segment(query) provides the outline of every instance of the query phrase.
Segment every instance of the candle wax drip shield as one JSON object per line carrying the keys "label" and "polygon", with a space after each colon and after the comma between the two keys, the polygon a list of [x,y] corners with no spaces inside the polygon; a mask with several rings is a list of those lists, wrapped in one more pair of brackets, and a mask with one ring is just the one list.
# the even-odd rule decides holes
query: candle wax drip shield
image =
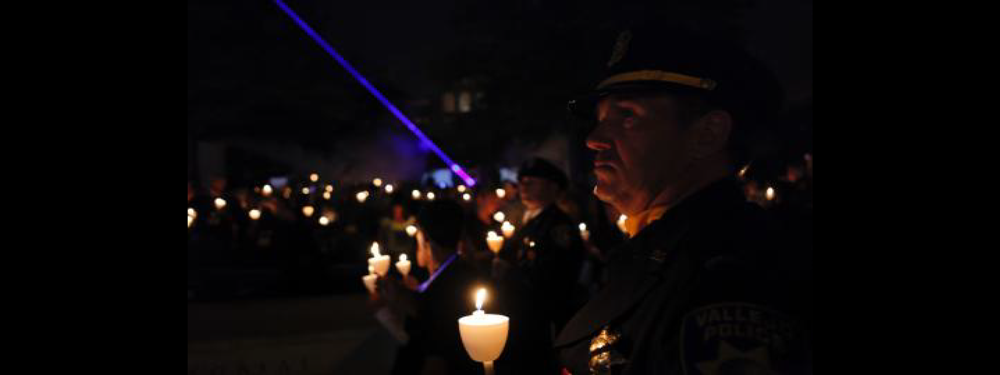
{"label": "candle wax drip shield", "polygon": [[508,334],[509,318],[505,316],[492,314],[465,316],[458,320],[462,342],[469,356],[475,361],[480,362],[495,361],[501,354],[505,346]]}

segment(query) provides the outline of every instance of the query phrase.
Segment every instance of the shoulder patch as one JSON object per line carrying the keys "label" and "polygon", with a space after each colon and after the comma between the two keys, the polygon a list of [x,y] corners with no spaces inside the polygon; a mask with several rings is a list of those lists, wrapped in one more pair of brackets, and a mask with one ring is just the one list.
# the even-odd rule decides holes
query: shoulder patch
{"label": "shoulder patch", "polygon": [[681,360],[686,375],[754,374],[802,374],[811,371],[807,359],[807,349],[801,328],[793,319],[779,312],[762,306],[743,303],[722,303],[703,307],[692,311],[684,318],[681,333]]}

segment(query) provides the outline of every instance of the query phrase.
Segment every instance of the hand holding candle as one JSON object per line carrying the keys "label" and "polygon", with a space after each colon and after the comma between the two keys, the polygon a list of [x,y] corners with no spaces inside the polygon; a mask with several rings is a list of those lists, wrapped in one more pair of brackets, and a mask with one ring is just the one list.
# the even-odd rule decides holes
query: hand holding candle
{"label": "hand holding candle", "polygon": [[363,281],[370,294],[375,294],[377,275],[374,274],[374,266],[369,265],[368,269],[370,274],[363,276]]}
{"label": "hand holding candle", "polygon": [[410,269],[411,265],[410,261],[407,258],[406,254],[400,254],[398,262],[395,264],[398,271],[402,274],[403,278],[406,278]]}
{"label": "hand holding candle", "polygon": [[388,273],[390,262],[390,257],[387,255],[381,255],[379,249],[378,243],[374,241],[371,247],[371,252],[374,256],[368,260],[369,264],[374,267],[374,271],[378,276],[383,277]]}
{"label": "hand holding candle", "polygon": [[493,363],[501,354],[505,346],[508,334],[509,318],[503,315],[487,314],[481,309],[486,296],[486,288],[480,288],[476,295],[476,310],[472,315],[463,317],[458,320],[461,339],[468,354],[475,362],[483,362],[486,374],[493,375]]}

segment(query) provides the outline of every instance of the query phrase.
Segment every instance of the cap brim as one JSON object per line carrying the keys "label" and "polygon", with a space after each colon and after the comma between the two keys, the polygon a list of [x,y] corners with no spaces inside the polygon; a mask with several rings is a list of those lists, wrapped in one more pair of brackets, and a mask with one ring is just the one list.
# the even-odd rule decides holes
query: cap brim
{"label": "cap brim", "polygon": [[580,119],[587,120],[593,119],[595,115],[597,103],[603,98],[610,95],[619,94],[667,93],[680,94],[706,94],[704,90],[667,82],[655,81],[634,81],[612,85],[572,99],[567,104],[567,108],[570,114]]}

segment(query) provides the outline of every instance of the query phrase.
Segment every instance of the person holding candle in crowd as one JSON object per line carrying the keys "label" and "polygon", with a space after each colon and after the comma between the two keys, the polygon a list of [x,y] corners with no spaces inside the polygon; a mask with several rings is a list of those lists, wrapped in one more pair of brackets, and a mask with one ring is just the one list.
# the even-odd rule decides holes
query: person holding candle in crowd
{"label": "person holding candle in crowd", "polygon": [[525,208],[519,197],[518,186],[514,182],[508,181],[503,181],[503,188],[505,192],[502,205],[499,209],[504,212],[507,218],[513,225],[520,226],[525,209]]}
{"label": "person holding candle in crowd", "polygon": [[414,223],[414,217],[407,217],[405,204],[405,200],[410,198],[401,195],[397,195],[392,198],[391,209],[391,217],[381,219],[379,225],[378,238],[378,242],[383,245],[383,249],[386,254],[395,257],[405,253],[411,258],[415,255],[412,250],[414,241],[406,232],[406,227]]}
{"label": "person holding candle in crowd", "polygon": [[461,256],[470,264],[474,265],[481,275],[488,276],[491,271],[491,263],[495,255],[489,248],[485,240],[488,232],[492,230],[499,233],[498,224],[494,218],[494,214],[499,211],[504,202],[495,193],[495,189],[484,183],[474,186],[476,204],[471,211],[467,214],[463,236],[463,244]]}
{"label": "person holding candle in crowd", "polygon": [[405,344],[400,348],[392,370],[392,374],[474,374],[482,371],[481,365],[469,359],[461,341],[457,319],[470,313],[470,298],[478,288],[488,285],[486,280],[481,279],[473,268],[457,255],[463,227],[463,209],[458,203],[448,199],[437,199],[426,204],[417,217],[417,242],[416,265],[429,271],[429,278],[419,284],[412,275],[400,282],[398,278],[381,279],[379,292],[385,292],[386,304],[396,306],[390,310],[404,315]]}
{"label": "person holding candle in crowd", "polygon": [[781,104],[780,86],[765,66],[736,45],[662,24],[645,24],[622,31],[613,47],[607,70],[594,92],[569,104],[573,113],[590,120],[586,145],[596,152],[594,167],[597,183],[593,194],[627,215],[628,241],[609,255],[609,283],[572,318],[555,341],[563,374],[763,374],[810,374],[808,335],[811,318],[811,264],[801,262],[806,256],[781,242],[780,229],[762,208],[747,202],[735,177],[740,166],[746,165],[748,140],[753,131],[768,123]]}
{"label": "person holding candle in crowd", "polygon": [[498,368],[510,367],[508,363],[519,366],[517,373],[550,373],[555,371],[555,354],[550,347],[554,336],[585,300],[585,291],[577,283],[585,251],[579,233],[578,224],[558,208],[555,202],[568,185],[567,177],[558,167],[540,157],[524,162],[519,171],[519,196],[526,209],[520,224],[511,238],[505,239],[494,265],[493,276],[497,283],[498,293],[506,301],[503,305],[512,321],[509,346],[510,360],[505,353],[498,363]]}
{"label": "person holding candle in crowd", "polygon": [[[519,170],[519,196],[526,209],[519,227],[511,238],[506,240],[500,254],[498,280],[509,276],[523,278],[523,284],[529,286],[533,293],[543,299],[547,318],[551,320],[557,333],[579,306],[581,301],[571,301],[575,285],[585,252],[576,222],[559,208],[556,202],[568,185],[568,179],[559,168],[542,158],[534,158],[523,163]],[[503,270],[511,266],[515,272],[509,275]]]}

